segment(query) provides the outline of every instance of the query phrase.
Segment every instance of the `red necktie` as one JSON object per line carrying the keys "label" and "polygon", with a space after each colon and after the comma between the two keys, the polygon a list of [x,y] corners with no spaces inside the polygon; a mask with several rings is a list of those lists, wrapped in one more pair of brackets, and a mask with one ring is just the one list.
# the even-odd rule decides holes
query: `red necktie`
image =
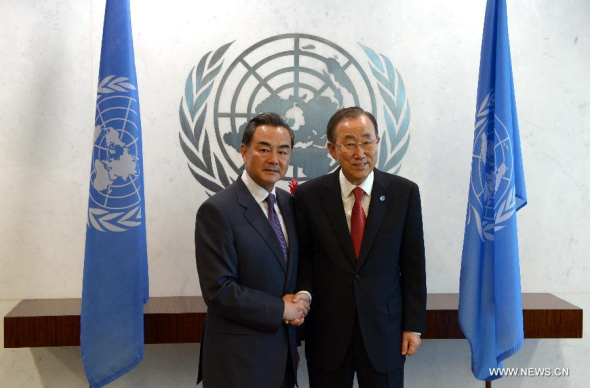
{"label": "red necktie", "polygon": [[362,202],[364,191],[361,187],[356,187],[353,191],[355,198],[354,206],[353,207],[351,217],[351,235],[353,243],[356,258],[358,260],[360,253],[361,246],[365,228],[366,216],[362,204]]}

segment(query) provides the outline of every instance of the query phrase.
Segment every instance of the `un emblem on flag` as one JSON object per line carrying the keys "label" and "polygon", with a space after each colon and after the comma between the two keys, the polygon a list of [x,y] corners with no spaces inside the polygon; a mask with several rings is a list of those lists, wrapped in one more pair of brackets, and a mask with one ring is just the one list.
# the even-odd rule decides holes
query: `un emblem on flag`
{"label": "un emblem on flag", "polygon": [[[211,194],[219,191],[237,179],[243,168],[240,146],[247,121],[258,113],[271,111],[279,114],[285,118],[295,133],[295,143],[290,165],[285,178],[303,181],[325,174],[336,167],[335,161],[330,158],[326,149],[326,125],[332,114],[343,107],[360,106],[372,112],[383,124],[379,168],[393,172],[398,172],[409,142],[409,108],[402,79],[387,57],[377,54],[366,46],[360,45],[367,56],[371,77],[353,56],[336,44],[320,37],[303,34],[286,34],[268,38],[253,45],[237,56],[221,76],[215,94],[213,88],[222,68],[224,55],[232,43],[227,44],[212,53],[206,54],[188,76],[180,106],[180,120],[181,124],[180,143],[189,163],[189,168],[194,177]],[[379,91],[377,97],[374,92],[375,84]]]}
{"label": "un emblem on flag", "polygon": [[139,104],[135,95],[129,92],[137,89],[124,77],[107,76],[99,82],[96,109],[94,140],[90,186],[89,225],[100,231],[122,232],[141,224],[141,192],[142,182],[140,175],[139,161],[140,151]]}
{"label": "un emblem on flag", "polygon": [[475,224],[481,239],[490,241],[494,241],[494,232],[503,229],[507,220],[515,213],[516,207],[515,190],[513,182],[513,155],[510,137],[505,125],[494,112],[495,102],[493,89],[480,104],[476,118],[474,147],[473,154],[471,180],[470,210],[469,214],[474,217]]}

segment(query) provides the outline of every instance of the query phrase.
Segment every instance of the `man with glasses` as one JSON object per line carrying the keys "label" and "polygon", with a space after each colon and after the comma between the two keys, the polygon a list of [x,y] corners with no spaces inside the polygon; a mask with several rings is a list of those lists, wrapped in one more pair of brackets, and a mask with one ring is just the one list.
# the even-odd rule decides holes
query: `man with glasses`
{"label": "man with glasses", "polygon": [[[327,126],[328,150],[341,167],[334,172],[307,182],[297,187],[296,206],[300,245],[298,290],[308,291],[313,298],[313,307],[305,319],[305,347],[311,388],[339,388],[352,387],[355,371],[360,388],[377,387],[403,387],[403,367],[406,355],[413,355],[420,344],[420,334],[426,330],[426,288],[425,259],[419,187],[411,181],[375,169],[380,142],[376,120],[372,114],[357,107],[341,109],[333,115]],[[296,298],[307,298],[307,293],[300,293]]]}

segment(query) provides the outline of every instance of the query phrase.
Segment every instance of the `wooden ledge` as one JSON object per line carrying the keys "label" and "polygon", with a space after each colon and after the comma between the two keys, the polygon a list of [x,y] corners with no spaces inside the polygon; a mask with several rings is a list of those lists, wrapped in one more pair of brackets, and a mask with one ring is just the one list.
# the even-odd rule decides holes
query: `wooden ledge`
{"label": "wooden ledge", "polygon": [[[549,293],[522,293],[523,303],[523,321],[525,338],[582,338],[583,320],[583,313],[582,309]],[[427,330],[422,337],[426,339],[461,339],[465,338],[459,326],[458,313],[459,294],[428,294],[427,307]]]}
{"label": "wooden ledge", "polygon": [[[81,299],[36,299],[22,301],[4,317],[4,348],[68,346],[79,346]],[[145,344],[172,343],[197,343],[201,341],[201,336],[207,308],[201,296],[192,297],[152,297],[144,309],[145,319]],[[551,294],[523,294],[524,320],[525,338],[582,338],[583,310]],[[429,294],[427,307],[428,321],[427,332],[423,334],[423,339],[459,339],[464,338],[458,324],[458,294]]]}

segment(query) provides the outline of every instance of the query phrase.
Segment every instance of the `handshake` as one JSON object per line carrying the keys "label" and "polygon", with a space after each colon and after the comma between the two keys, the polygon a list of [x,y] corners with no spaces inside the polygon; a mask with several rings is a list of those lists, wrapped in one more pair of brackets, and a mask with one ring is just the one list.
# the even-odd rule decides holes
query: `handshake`
{"label": "handshake", "polygon": [[283,296],[284,308],[283,321],[288,324],[296,326],[300,326],[304,321],[305,316],[307,315],[310,309],[311,300],[309,294],[305,293],[299,293],[297,294],[288,294]]}

